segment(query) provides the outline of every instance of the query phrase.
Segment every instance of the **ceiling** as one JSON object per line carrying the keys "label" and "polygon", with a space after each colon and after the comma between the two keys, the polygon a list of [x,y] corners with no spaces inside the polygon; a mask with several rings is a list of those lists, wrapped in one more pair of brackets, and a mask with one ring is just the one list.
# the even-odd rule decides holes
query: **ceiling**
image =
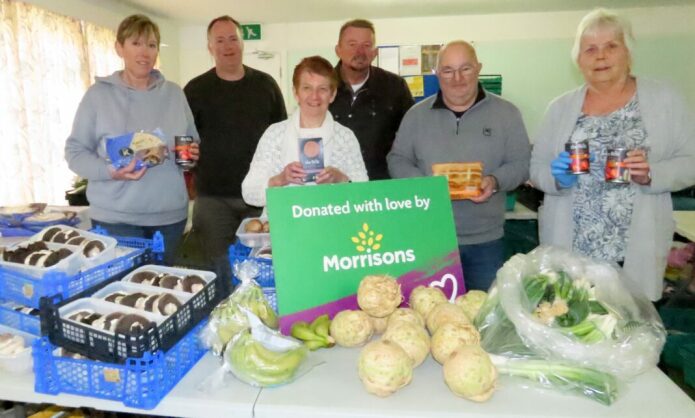
{"label": "ceiling", "polygon": [[391,0],[113,0],[136,7],[150,14],[172,19],[189,24],[205,24],[214,17],[227,13],[241,22],[252,23],[271,23],[343,20],[359,17],[372,19],[446,15],[483,14],[526,12],[584,10],[600,6],[607,6],[615,8],[632,7],[644,7],[670,5],[695,5],[695,0],[613,0],[609,1],[591,0]]}

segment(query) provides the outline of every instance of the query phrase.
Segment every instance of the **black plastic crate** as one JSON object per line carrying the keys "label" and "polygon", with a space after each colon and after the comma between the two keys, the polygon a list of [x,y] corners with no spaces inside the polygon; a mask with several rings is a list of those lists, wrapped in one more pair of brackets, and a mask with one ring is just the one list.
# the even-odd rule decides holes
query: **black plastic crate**
{"label": "black plastic crate", "polygon": [[[228,293],[229,288],[220,277],[216,277],[198,292],[175,313],[169,316],[159,325],[149,327],[136,334],[130,335],[109,333],[60,317],[59,308],[78,299],[83,299],[99,289],[90,289],[89,294],[81,294],[65,301],[48,298],[42,300],[41,313],[42,333],[48,336],[51,343],[77,353],[105,362],[122,363],[128,358],[140,358],[146,353],[151,353],[160,350],[167,350],[172,347],[203,319],[207,318],[212,310]],[[127,274],[118,275],[117,280],[124,278]],[[103,285],[111,283],[115,280],[111,280]]]}

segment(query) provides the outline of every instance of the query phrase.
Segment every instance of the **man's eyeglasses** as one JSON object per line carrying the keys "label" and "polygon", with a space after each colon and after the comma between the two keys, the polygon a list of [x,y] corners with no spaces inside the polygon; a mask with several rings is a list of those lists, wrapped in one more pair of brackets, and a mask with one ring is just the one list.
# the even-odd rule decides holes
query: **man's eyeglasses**
{"label": "man's eyeglasses", "polygon": [[446,79],[453,79],[456,73],[458,73],[460,77],[465,77],[469,76],[474,73],[475,67],[471,66],[465,66],[460,68],[456,69],[446,67],[438,71],[441,78]]}

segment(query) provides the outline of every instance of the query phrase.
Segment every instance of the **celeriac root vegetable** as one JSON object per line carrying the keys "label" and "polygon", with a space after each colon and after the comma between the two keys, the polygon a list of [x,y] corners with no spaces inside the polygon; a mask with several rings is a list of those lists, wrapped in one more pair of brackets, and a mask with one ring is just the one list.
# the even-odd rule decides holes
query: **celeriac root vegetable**
{"label": "celeriac root vegetable", "polygon": [[392,313],[401,303],[403,299],[399,284],[393,277],[386,275],[371,275],[363,278],[359,285],[357,293],[357,302],[361,309],[369,315],[375,317],[386,317]]}
{"label": "celeriac root vegetable", "polygon": [[387,317],[375,317],[371,316],[368,318],[370,318],[374,332],[374,334],[380,334],[384,333],[388,325],[388,318],[391,316]]}
{"label": "celeriac root vegetable", "polygon": [[427,357],[430,351],[430,338],[426,330],[422,327],[406,321],[396,321],[389,326],[381,339],[393,341],[403,348],[411,359],[413,363],[413,367],[419,366]]}
{"label": "celeriac root vegetable", "polygon": [[409,306],[422,315],[423,318],[426,318],[430,312],[437,304],[448,303],[448,300],[441,289],[437,288],[423,286],[421,285],[413,289],[409,298]]}
{"label": "celeriac root vegetable", "polygon": [[489,355],[478,345],[462,345],[457,348],[443,364],[443,372],[445,382],[452,392],[458,396],[477,402],[483,402],[489,399],[492,395],[495,389],[497,376],[497,371],[491,360]]}
{"label": "celeriac root vegetable", "polygon": [[374,330],[369,315],[362,311],[358,310],[345,310],[338,313],[333,319],[330,325],[330,334],[338,345],[345,347],[354,347],[363,345],[372,337]]}
{"label": "celeriac root vegetable", "polygon": [[412,379],[413,368],[411,359],[403,348],[394,342],[387,340],[377,340],[366,345],[361,351],[358,362],[358,370],[359,376],[365,388],[368,392],[381,397],[386,397],[408,384]]}
{"label": "celeriac root vegetable", "polygon": [[425,327],[425,320],[421,314],[411,308],[397,308],[388,318],[388,323],[387,327],[395,322],[402,321],[410,322],[423,328]]}
{"label": "celeriac root vegetable", "polygon": [[436,361],[442,365],[457,348],[462,345],[475,345],[480,343],[480,335],[476,328],[471,324],[451,323],[446,323],[439,327],[431,339],[431,352]]}
{"label": "celeriac root vegetable", "polygon": [[427,328],[432,336],[440,326],[446,323],[456,323],[469,324],[471,323],[468,317],[460,306],[450,303],[444,303],[436,306],[432,309],[427,317],[426,322]]}
{"label": "celeriac root vegetable", "polygon": [[480,308],[484,303],[487,297],[487,293],[483,291],[479,290],[469,290],[466,294],[458,296],[455,300],[455,304],[459,305],[464,311],[470,320],[472,322],[473,322]]}

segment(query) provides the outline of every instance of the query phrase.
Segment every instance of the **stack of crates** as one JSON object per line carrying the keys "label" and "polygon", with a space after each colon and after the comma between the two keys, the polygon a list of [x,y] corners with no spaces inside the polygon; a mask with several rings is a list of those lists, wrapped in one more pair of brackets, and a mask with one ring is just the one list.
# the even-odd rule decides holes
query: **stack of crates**
{"label": "stack of crates", "polygon": [[[207,351],[198,341],[198,334],[207,321],[201,319],[207,315],[195,315],[196,324],[167,350],[145,350],[136,358],[124,358],[117,362],[101,361],[80,357],[63,356],[62,347],[54,344],[56,327],[49,317],[58,307],[71,300],[87,296],[105,284],[121,279],[140,266],[153,263],[161,263],[164,249],[162,236],[157,232],[153,240],[117,237],[120,256],[101,264],[72,275],[54,272],[39,278],[28,276],[0,266],[0,307],[0,328],[5,327],[15,330],[31,345],[36,392],[51,394],[67,393],[119,401],[130,407],[148,409],[154,408]],[[206,307],[198,307],[197,311],[208,309],[207,314],[225,295],[221,291],[209,296],[213,284],[217,291],[220,280],[214,280],[205,290]],[[24,305],[29,313],[14,309],[15,304]],[[81,350],[86,354],[96,354],[89,350]],[[94,232],[105,234],[104,230]],[[41,315],[36,315],[40,308]]]}

